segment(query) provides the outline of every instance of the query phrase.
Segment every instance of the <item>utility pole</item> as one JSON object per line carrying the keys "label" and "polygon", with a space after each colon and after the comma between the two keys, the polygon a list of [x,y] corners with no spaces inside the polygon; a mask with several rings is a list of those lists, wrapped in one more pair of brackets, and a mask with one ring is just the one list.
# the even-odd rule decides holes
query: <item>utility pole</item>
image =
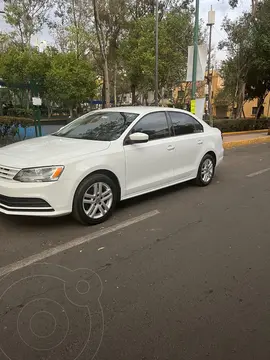
{"label": "utility pole", "polygon": [[159,0],[156,0],[156,9],[155,34],[156,45],[155,48],[155,106],[158,106],[159,104],[158,98],[159,84],[159,10]]}
{"label": "utility pole", "polygon": [[209,116],[210,124],[213,128],[212,106],[212,75],[214,74],[210,74],[211,68],[211,57],[212,37],[212,29],[215,23],[215,10],[214,12],[211,5],[211,9],[208,13],[208,22],[207,27],[208,25],[210,29],[209,36],[209,43],[208,62],[207,78],[208,84],[208,112]]}
{"label": "utility pole", "polygon": [[196,90],[197,70],[198,50],[198,45],[199,25],[199,0],[196,0],[195,15],[194,35],[194,45],[193,64],[192,83],[192,100],[196,100]]}

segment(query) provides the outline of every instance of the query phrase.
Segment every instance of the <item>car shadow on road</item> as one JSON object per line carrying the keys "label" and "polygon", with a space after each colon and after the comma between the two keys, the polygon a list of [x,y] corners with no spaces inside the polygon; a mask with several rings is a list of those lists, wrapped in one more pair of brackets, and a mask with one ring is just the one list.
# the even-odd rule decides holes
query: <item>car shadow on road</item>
{"label": "car shadow on road", "polygon": [[120,211],[123,209],[132,209],[132,206],[142,204],[140,205],[146,204],[150,201],[154,202],[164,198],[164,200],[167,200],[167,197],[188,189],[189,189],[195,186],[194,185],[192,181],[184,183],[183,183],[172,186],[156,191],[149,193],[133,198],[120,202],[117,207],[117,210]]}
{"label": "car shadow on road", "polygon": [[12,227],[17,226],[21,228],[26,227],[36,228],[49,226],[50,228],[55,227],[68,226],[72,226],[76,225],[76,223],[73,219],[71,215],[60,217],[50,218],[42,217],[20,216],[9,216],[4,214],[0,214],[0,225],[4,224],[4,225]]}
{"label": "car shadow on road", "polygon": [[[64,227],[67,229],[81,228],[81,225],[76,222],[71,215],[60,217],[53,218],[21,216],[9,216],[0,214],[0,226],[13,227],[15,226],[23,230],[24,227],[34,229],[50,227],[50,231],[54,228]],[[166,201],[168,198],[172,197],[176,194],[181,193],[181,191],[188,191],[193,189],[195,184],[191,181],[179,184],[169,187],[153,192],[120,202],[117,207],[115,211],[115,215],[118,219],[121,218],[122,212],[124,215],[127,211],[132,212],[132,210],[139,206],[147,205],[150,201],[154,203],[162,199]],[[218,181],[218,176],[214,179]],[[90,228],[97,228],[95,226]],[[111,224],[108,221],[107,224]]]}

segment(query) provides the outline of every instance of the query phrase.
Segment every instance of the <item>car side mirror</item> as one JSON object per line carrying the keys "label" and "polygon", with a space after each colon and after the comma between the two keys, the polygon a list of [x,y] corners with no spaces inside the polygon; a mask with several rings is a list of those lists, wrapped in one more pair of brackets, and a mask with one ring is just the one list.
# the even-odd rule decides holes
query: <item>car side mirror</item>
{"label": "car side mirror", "polygon": [[147,143],[149,140],[149,135],[148,135],[144,133],[136,132],[134,133],[129,135],[129,139],[128,137],[130,143]]}

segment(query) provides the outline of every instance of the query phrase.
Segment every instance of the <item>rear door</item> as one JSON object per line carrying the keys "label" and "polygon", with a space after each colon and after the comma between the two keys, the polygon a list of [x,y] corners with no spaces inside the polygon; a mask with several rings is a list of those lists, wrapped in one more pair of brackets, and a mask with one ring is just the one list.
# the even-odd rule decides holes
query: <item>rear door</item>
{"label": "rear door", "polygon": [[175,176],[175,180],[182,180],[189,179],[193,177],[196,177],[198,169],[198,163],[203,156],[205,145],[205,135],[203,125],[199,122],[192,116],[186,113],[179,111],[172,111],[168,113],[169,115],[174,133],[175,159],[174,172]]}
{"label": "rear door", "polygon": [[163,111],[148,114],[138,121],[131,131],[132,133],[141,132],[149,135],[149,142],[140,144],[124,144],[125,157],[126,161],[126,192],[125,196],[128,197],[132,195],[146,192],[165,186],[173,181],[174,173],[175,148],[171,143],[171,129],[169,129],[168,120],[165,112]]}

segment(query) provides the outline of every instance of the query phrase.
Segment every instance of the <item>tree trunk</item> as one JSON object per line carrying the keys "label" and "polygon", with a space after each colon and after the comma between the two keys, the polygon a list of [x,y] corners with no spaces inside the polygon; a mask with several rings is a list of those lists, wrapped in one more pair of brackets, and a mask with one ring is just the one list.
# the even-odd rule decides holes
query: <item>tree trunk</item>
{"label": "tree trunk", "polygon": [[48,115],[48,119],[50,119],[52,115],[51,107],[49,103],[47,106]]}
{"label": "tree trunk", "polygon": [[30,104],[32,93],[31,95],[31,90],[27,90],[26,93],[27,97],[26,95],[26,107],[28,111],[30,108]]}
{"label": "tree trunk", "polygon": [[241,118],[243,105],[244,100],[245,96],[245,87],[246,87],[245,83],[242,83],[239,87],[238,97],[237,110],[236,117],[237,119]]}
{"label": "tree trunk", "polygon": [[120,106],[122,106],[124,94],[122,92],[120,102]]}
{"label": "tree trunk", "polygon": [[102,107],[104,110],[105,106],[105,88],[104,75],[103,77],[102,92]]}
{"label": "tree trunk", "polygon": [[256,14],[256,10],[258,5],[258,0],[252,0],[252,12],[253,18]]}
{"label": "tree trunk", "polygon": [[266,93],[258,99],[257,109],[256,120],[260,119],[260,118],[263,113],[263,107],[265,99],[267,95],[267,93]]}
{"label": "tree trunk", "polygon": [[243,103],[242,110],[243,118],[246,119],[244,108],[244,104]]}
{"label": "tree trunk", "polygon": [[163,86],[162,89],[162,96],[161,94],[162,107],[165,107],[165,90]]}
{"label": "tree trunk", "polygon": [[131,85],[132,99],[132,105],[135,105],[136,101],[136,88],[134,84]]}
{"label": "tree trunk", "polygon": [[102,24],[100,19],[98,3],[97,0],[92,0],[93,2],[94,15],[96,32],[100,50],[100,53],[102,57],[103,63],[104,80],[105,86],[104,84],[105,96],[105,106],[106,108],[110,107],[110,84],[109,80],[108,59],[108,47]]}
{"label": "tree trunk", "polygon": [[73,108],[71,105],[69,108],[70,116],[70,120],[74,119],[73,118]]}
{"label": "tree trunk", "polygon": [[115,64],[114,75],[114,105],[116,108],[117,104],[117,64]]}
{"label": "tree trunk", "polygon": [[268,135],[270,135],[270,120],[269,116],[270,110],[270,100],[269,98],[268,109],[267,113],[268,123]]}
{"label": "tree trunk", "polygon": [[107,58],[105,58],[104,63],[104,80],[105,98],[105,107],[108,108],[110,107],[110,85],[109,76],[108,63]]}

